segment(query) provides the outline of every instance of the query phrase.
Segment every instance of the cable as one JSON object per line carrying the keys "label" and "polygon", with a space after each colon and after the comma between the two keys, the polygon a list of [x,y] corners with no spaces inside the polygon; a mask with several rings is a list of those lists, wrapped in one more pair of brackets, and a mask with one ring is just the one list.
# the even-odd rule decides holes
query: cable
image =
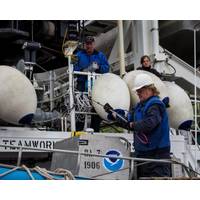
{"label": "cable", "polygon": [[43,68],[43,67],[36,63],[35,64],[35,65],[44,71],[47,72],[47,70]]}
{"label": "cable", "polygon": [[174,67],[169,63],[168,62],[168,58],[166,62],[174,71],[174,73],[168,75],[175,75],[176,74],[176,70],[175,67]]}
{"label": "cable", "polygon": [[42,44],[41,48],[54,52],[58,54],[63,55],[62,52],[56,50],[49,47],[43,46]]}
{"label": "cable", "polygon": [[[173,66],[167,61],[169,61],[167,58],[165,62],[164,60],[165,63],[172,68],[174,72],[172,73],[160,73],[163,75],[170,76],[174,76],[176,74],[176,70],[174,66]],[[153,68],[157,63],[162,62],[164,62],[162,61],[154,61],[153,64]]]}

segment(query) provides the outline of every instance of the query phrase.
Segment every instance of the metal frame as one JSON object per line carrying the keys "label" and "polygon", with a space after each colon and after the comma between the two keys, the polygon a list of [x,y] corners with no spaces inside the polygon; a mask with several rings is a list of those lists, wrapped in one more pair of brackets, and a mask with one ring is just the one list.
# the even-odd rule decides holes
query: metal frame
{"label": "metal frame", "polygon": [[[73,71],[69,71],[69,77],[71,72],[71,76],[74,77],[74,75],[82,75],[87,76],[88,84],[88,91],[86,92],[75,92],[78,93],[83,93],[87,95],[89,96],[87,97],[91,97],[92,90],[92,86],[93,86],[95,81],[98,76],[103,75],[98,73],[93,72],[89,72]],[[75,107],[74,110],[75,114],[84,114],[85,116],[85,120],[87,120],[87,116],[88,114],[91,115],[96,115],[96,113],[86,112],[80,112],[75,110]],[[75,88],[74,87],[74,83],[72,84],[73,86],[73,92]],[[73,93],[70,93],[70,96],[72,95],[73,97]],[[75,119],[74,117],[74,121],[75,123]],[[73,131],[72,128],[71,131]],[[69,98],[71,99],[72,97]],[[73,79],[74,81],[74,78]],[[71,119],[72,121],[72,118]]]}

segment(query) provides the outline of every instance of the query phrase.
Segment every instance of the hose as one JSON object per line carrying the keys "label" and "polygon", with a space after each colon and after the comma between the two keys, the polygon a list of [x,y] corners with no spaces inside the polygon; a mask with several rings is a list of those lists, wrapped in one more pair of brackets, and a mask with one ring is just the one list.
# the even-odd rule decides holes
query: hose
{"label": "hose", "polygon": [[[171,65],[168,61],[170,60],[168,59],[166,59],[165,63],[172,68],[174,72],[170,73],[161,73],[162,75],[169,76],[175,76],[176,72],[176,71],[175,67]],[[153,64],[153,68],[157,63],[162,62],[164,61],[162,61],[154,61]]]}

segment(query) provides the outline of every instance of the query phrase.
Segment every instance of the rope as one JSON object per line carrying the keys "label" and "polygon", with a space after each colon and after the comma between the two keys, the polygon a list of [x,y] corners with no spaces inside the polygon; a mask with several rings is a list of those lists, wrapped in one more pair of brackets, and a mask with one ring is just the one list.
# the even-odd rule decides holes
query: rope
{"label": "rope", "polygon": [[36,168],[32,168],[42,176],[46,178],[48,180],[54,180],[54,179],[51,175],[47,173],[47,171],[43,169],[38,166],[34,167]]}
{"label": "rope", "polygon": [[31,172],[36,172],[48,180],[61,180],[61,178],[55,177],[52,175],[59,176],[63,176],[64,178],[64,180],[75,180],[75,178],[71,172],[65,169],[59,168],[52,172],[45,169],[46,168],[41,168],[38,166],[35,167],[31,169],[30,170],[27,166],[23,165],[20,167],[17,166],[17,167],[10,165],[0,164],[1,167],[10,168],[12,168],[11,169],[1,174],[0,173],[0,177],[3,177],[17,170],[22,170],[26,171],[28,175],[29,175],[32,180],[35,180]]}
{"label": "rope", "polygon": [[59,168],[57,169],[53,172],[63,174],[66,180],[75,180],[75,178],[72,173],[68,170],[61,168]]}
{"label": "rope", "polygon": [[[6,176],[7,175],[19,169],[20,169],[20,167],[16,167],[12,169],[1,174],[0,173],[0,177]],[[5,167],[4,165],[3,167]]]}
{"label": "rope", "polygon": [[32,169],[38,172],[38,173],[44,177],[49,180],[60,180],[60,178],[52,176],[53,175],[64,176],[64,180],[73,180],[75,179],[72,173],[69,171],[65,169],[59,168],[52,172],[45,169],[46,168],[41,168],[38,166],[37,166],[34,168]]}
{"label": "rope", "polygon": [[30,169],[29,171],[29,167],[28,169],[25,165],[22,165],[22,169],[24,169],[31,178],[32,180],[36,180],[35,179],[32,175]]}

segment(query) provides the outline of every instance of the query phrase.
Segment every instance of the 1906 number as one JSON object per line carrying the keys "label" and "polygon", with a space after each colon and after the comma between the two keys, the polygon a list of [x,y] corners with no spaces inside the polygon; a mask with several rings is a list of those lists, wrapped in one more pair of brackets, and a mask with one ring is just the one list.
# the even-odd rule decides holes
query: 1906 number
{"label": "1906 number", "polygon": [[84,168],[87,169],[100,169],[100,162],[96,162],[92,161],[93,162],[87,161],[85,161],[84,164]]}

